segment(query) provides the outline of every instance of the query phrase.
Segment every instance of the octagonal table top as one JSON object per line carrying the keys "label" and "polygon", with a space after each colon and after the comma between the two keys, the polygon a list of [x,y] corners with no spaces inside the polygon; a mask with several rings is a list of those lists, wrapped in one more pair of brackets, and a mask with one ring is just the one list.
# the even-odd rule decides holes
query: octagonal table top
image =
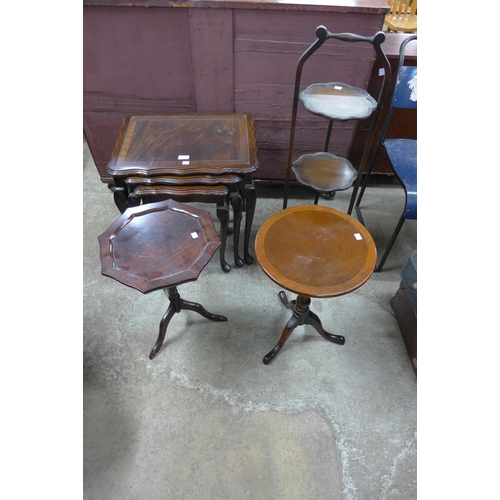
{"label": "octagonal table top", "polygon": [[208,212],[171,200],[147,204],[137,207],[129,208],[109,226],[107,230],[98,237],[100,247],[101,273],[144,293],[163,288],[176,286],[191,281],[195,281],[221,244],[213,223]]}

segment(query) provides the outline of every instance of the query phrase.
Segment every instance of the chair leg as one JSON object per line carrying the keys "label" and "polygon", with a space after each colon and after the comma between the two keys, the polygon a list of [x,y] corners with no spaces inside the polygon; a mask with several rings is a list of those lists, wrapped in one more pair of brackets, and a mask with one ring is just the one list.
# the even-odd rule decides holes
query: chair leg
{"label": "chair leg", "polygon": [[361,189],[356,202],[355,204],[355,208],[358,209],[359,207],[364,194],[364,192],[368,183],[371,172],[368,172],[365,176],[365,177],[361,186]]}
{"label": "chair leg", "polygon": [[365,177],[362,184],[361,189],[354,207],[355,210],[359,221],[361,224],[365,225],[360,206],[361,201],[363,197],[365,189],[368,183],[371,172],[368,172]]}
{"label": "chair leg", "polygon": [[405,212],[403,212],[397,225],[395,230],[383,255],[379,264],[375,270],[375,272],[381,272],[387,258],[398,235],[402,227],[405,220]]}
{"label": "chair leg", "polygon": [[[326,139],[325,141],[324,152],[328,152],[331,135],[332,130],[333,120],[329,120]],[[327,200],[331,200],[333,199],[335,195],[335,191],[331,191],[333,192],[325,193],[320,193],[322,194],[317,193],[315,199],[314,204],[318,204],[319,196]]]}
{"label": "chair leg", "polygon": [[[361,185],[361,189],[356,201],[354,208],[358,217],[358,220],[364,225],[363,217],[361,211],[360,204],[372,173],[373,168],[377,157],[380,146],[380,141],[377,145],[368,169]],[[353,196],[354,198],[354,191]],[[352,198],[351,201],[352,204]]]}

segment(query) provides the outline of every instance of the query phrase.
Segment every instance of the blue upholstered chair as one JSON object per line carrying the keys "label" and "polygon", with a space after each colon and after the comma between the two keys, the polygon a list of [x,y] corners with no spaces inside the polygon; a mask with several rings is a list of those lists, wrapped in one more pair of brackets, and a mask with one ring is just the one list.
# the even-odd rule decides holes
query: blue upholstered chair
{"label": "blue upholstered chair", "polygon": [[412,35],[404,40],[400,48],[396,82],[393,92],[389,94],[390,102],[388,112],[366,176],[356,203],[355,207],[359,220],[363,222],[360,206],[361,201],[380,147],[384,147],[395,175],[405,190],[406,198],[405,207],[394,232],[376,269],[377,273],[381,271],[405,220],[417,220],[417,140],[402,138],[385,138],[386,134],[394,109],[417,109],[417,66],[404,66],[405,52],[407,44],[417,39],[417,35]]}

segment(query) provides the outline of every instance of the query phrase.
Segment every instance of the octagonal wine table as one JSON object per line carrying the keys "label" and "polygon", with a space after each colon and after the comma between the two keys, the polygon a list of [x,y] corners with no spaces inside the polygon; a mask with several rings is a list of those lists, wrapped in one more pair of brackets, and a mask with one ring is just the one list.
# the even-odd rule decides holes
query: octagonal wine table
{"label": "octagonal wine table", "polygon": [[149,356],[152,360],[163,343],[168,325],[174,314],[184,309],[196,312],[209,320],[218,321],[227,321],[226,317],[210,313],[202,305],[182,299],[177,289],[177,285],[196,280],[221,243],[208,212],[171,200],[129,208],[102,234],[98,238],[100,246],[101,273],[144,293],[166,288],[170,304],[160,323],[159,336]]}
{"label": "octagonal wine table", "polygon": [[373,273],[376,262],[376,249],[373,239],[365,227],[352,217],[329,207],[314,205],[306,205],[286,209],[275,214],[265,221],[257,233],[255,246],[256,256],[260,266],[269,278],[282,287],[298,295],[296,300],[288,301],[285,291],[280,291],[278,295],[284,306],[294,312],[286,325],[277,344],[263,359],[264,364],[268,364],[276,357],[294,329],[298,326],[306,324],[313,326],[320,335],[327,340],[342,345],[346,342],[344,336],[331,334],[324,330],[320,318],[309,309],[311,297],[319,298],[336,297],[352,292],[364,284]]}
{"label": "octagonal wine table", "polygon": [[[253,220],[256,204],[256,193],[252,175],[258,168],[257,150],[253,117],[249,113],[206,113],[160,114],[128,117],[125,121],[118,137],[107,171],[114,179],[114,199],[116,205],[122,213],[130,204],[131,186],[125,181],[132,176],[137,180],[141,177],[149,185],[167,176],[178,185],[191,186],[184,188],[196,190],[189,178],[197,175],[201,184],[205,185],[204,177],[210,176],[210,183],[220,180],[219,184],[227,186],[231,190],[230,200],[235,212],[235,218],[241,217],[238,198],[241,198],[241,208],[245,213],[244,254],[243,260],[236,258],[236,264],[239,268],[244,263],[251,264],[253,259],[249,252],[249,245]],[[233,181],[226,183],[226,177],[231,174],[241,177],[241,186],[235,186]],[[239,241],[239,224],[235,224],[234,239],[236,249]],[[171,191],[169,197],[174,198]],[[230,270],[223,265],[225,271]]]}

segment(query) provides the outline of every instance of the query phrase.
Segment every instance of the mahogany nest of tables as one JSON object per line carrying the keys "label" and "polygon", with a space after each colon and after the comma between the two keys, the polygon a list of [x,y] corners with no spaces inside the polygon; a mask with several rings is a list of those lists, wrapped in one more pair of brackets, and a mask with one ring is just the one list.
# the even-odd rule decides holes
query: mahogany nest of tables
{"label": "mahogany nest of tables", "polygon": [[[147,202],[149,197],[158,198],[151,201],[158,201],[169,198],[184,202],[203,202],[212,203],[216,200],[218,217],[221,222],[221,266],[226,273],[231,269],[224,259],[227,230],[226,223],[230,203],[234,210],[235,218],[234,231],[235,261],[237,267],[252,263],[253,259],[249,252],[251,231],[256,203],[256,194],[252,175],[259,167],[257,156],[254,121],[249,113],[193,113],[140,115],[126,117],[106,171],[113,176],[114,185],[112,189],[115,203],[120,212],[142,201]],[[239,242],[241,212],[245,212],[244,252],[243,261],[237,254]],[[218,195],[212,193],[218,187],[228,187],[223,203]],[[194,175],[199,185],[192,185]],[[136,186],[143,193],[139,197]],[[145,186],[148,193],[147,197],[144,192]]]}

